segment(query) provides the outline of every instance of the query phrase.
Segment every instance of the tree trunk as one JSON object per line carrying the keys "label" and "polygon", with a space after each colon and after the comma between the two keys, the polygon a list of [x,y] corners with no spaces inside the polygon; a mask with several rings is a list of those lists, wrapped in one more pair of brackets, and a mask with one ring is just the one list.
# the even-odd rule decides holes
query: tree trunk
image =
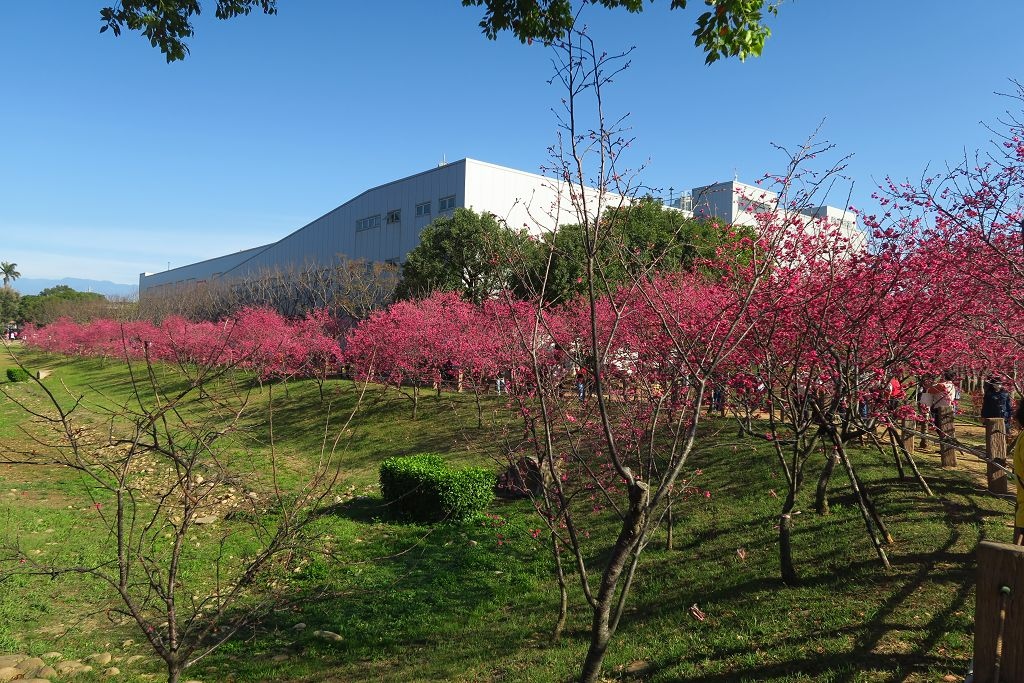
{"label": "tree trunk", "polygon": [[834,451],[826,457],[826,461],[816,486],[815,509],[819,515],[826,515],[830,513],[828,497],[828,485],[838,459],[838,454]]}
{"label": "tree trunk", "polygon": [[793,524],[792,523],[792,515],[787,512],[780,515],[779,530],[780,558],[781,576],[784,583],[789,586],[795,586],[798,582],[798,578],[793,564],[791,538]]}
{"label": "tree trunk", "polygon": [[474,383],[474,393],[477,415],[478,429],[483,428],[481,394],[480,383]]}
{"label": "tree trunk", "polygon": [[674,539],[674,520],[671,500],[669,502],[667,508],[667,514],[666,518],[667,522],[667,528],[666,551],[673,551]]}
{"label": "tree trunk", "polygon": [[586,656],[580,678],[580,683],[596,683],[599,679],[601,667],[610,638],[610,634],[606,627],[599,631],[597,624],[597,616],[595,612],[595,624],[592,631],[591,643]]}
{"label": "tree trunk", "polygon": [[649,492],[647,485],[643,483],[636,483],[630,492],[630,509],[623,522],[622,527],[603,575],[599,591],[592,606],[593,614],[590,645],[583,666],[580,677],[580,683],[594,683],[599,680],[602,663],[609,643],[614,631],[611,625],[611,609],[616,597],[616,588],[630,554],[637,543],[644,525]]}
{"label": "tree trunk", "polygon": [[176,662],[166,662],[167,670],[167,679],[168,683],[179,683],[181,674],[182,672],[180,663]]}
{"label": "tree trunk", "polygon": [[561,552],[556,534],[552,530],[551,534],[552,550],[556,567],[556,573],[559,590],[559,608],[558,615],[552,635],[552,643],[556,644],[560,642],[561,637],[567,618],[567,606],[568,600],[567,589],[564,571],[561,560]]}

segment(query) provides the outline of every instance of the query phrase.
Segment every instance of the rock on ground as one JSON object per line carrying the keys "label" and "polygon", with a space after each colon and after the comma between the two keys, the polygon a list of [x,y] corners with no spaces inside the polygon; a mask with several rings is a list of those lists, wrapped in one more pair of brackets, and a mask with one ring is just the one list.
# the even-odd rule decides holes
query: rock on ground
{"label": "rock on ground", "polygon": [[343,640],[343,637],[341,635],[334,632],[322,630],[318,630],[313,632],[313,636],[329,641],[338,642]]}

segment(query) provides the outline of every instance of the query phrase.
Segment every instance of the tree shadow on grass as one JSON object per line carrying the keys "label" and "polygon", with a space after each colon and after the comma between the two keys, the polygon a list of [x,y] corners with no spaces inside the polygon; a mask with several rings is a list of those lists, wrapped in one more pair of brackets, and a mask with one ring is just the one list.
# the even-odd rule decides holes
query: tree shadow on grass
{"label": "tree shadow on grass", "polygon": [[[354,417],[337,443],[337,453],[344,458],[345,472],[359,479],[376,478],[376,469],[385,458],[431,452],[448,454],[455,460],[475,459],[496,453],[493,439],[476,427],[475,415],[458,417],[452,405],[460,402],[470,404],[473,397],[444,395],[439,399],[431,395],[421,399],[420,418],[412,420],[410,403],[390,390],[383,393],[378,389],[369,392],[357,407],[358,393],[354,385],[347,386],[338,394],[332,394],[330,403],[318,404],[315,387],[294,388],[291,397],[280,397],[275,394],[273,417],[274,432],[290,450],[312,456],[333,448],[338,432],[355,410]],[[266,423],[257,421],[253,427],[256,433],[268,440]],[[310,410],[311,406],[322,405],[319,410]]]}
{"label": "tree shadow on grass", "polygon": [[[680,675],[677,671],[699,668],[701,659],[683,655],[681,659],[663,658],[650,667],[645,676],[660,680],[743,681],[817,679],[848,683],[863,679],[866,671],[876,680],[902,681],[915,676],[934,676],[936,672],[965,673],[969,656],[954,657],[944,653],[944,638],[970,639],[975,546],[987,536],[985,524],[993,515],[1004,514],[984,494],[953,474],[932,485],[938,496],[912,505],[893,504],[900,514],[935,515],[936,523],[926,528],[947,531],[931,540],[917,538],[889,547],[893,569],[885,573],[872,558],[846,564],[841,570],[821,571],[828,559],[828,553],[814,555],[806,565],[820,570],[805,577],[796,589],[787,589],[777,581],[755,576],[707,591],[701,585],[674,597],[675,610],[682,611],[690,600],[699,600],[721,612],[744,612],[739,596],[765,595],[789,590],[795,602],[806,596],[828,596],[837,606],[862,603],[870,618],[862,622],[851,621],[814,630],[798,624],[791,633],[781,630],[759,643],[770,654],[757,664],[749,646],[718,647],[711,656],[718,673]],[[848,637],[852,646],[807,652],[806,643]],[[877,575],[867,593],[849,594],[850,578],[857,575],[867,578]],[[772,661],[771,652],[790,652],[783,661]],[[729,629],[727,619],[717,627]]]}
{"label": "tree shadow on grass", "polygon": [[[357,680],[360,662],[390,663],[391,676],[400,681],[414,659],[438,650],[456,648],[438,661],[424,663],[433,673],[417,673],[424,680],[455,678],[468,663],[496,661],[530,634],[519,627],[511,627],[500,617],[535,589],[536,578],[549,574],[548,558],[531,544],[501,542],[502,536],[528,537],[524,519],[512,519],[503,527],[492,517],[465,523],[428,526],[379,522],[383,510],[379,498],[363,497],[334,506],[324,511],[360,523],[355,538],[345,539],[346,556],[314,562],[295,578],[301,590],[286,604],[262,618],[251,633],[245,651],[260,653],[251,660],[231,662],[238,680],[270,680],[271,657],[277,653],[302,654],[302,659],[317,662],[318,670],[304,675],[298,668],[278,673],[279,680],[324,680],[325,671],[337,671],[342,680]],[[466,629],[480,620],[494,625],[504,635],[466,639]],[[314,635],[314,631],[331,631],[342,636],[336,643]],[[530,596],[529,602],[535,606],[551,596]],[[556,605],[544,610],[545,621],[551,621]],[[212,667],[223,666],[226,657],[216,655]],[[305,623],[306,629],[295,631],[295,623]]]}
{"label": "tree shadow on grass", "polygon": [[364,524],[378,523],[382,521],[395,522],[391,513],[391,506],[380,497],[374,496],[358,496],[349,500],[326,507],[320,512],[320,516],[337,516],[346,518],[352,521]]}

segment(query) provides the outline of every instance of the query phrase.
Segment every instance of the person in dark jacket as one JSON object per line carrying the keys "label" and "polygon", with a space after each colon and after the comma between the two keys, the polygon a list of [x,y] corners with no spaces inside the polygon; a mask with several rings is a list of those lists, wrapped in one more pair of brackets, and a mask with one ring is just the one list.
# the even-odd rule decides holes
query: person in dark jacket
{"label": "person in dark jacket", "polygon": [[981,418],[1001,418],[1005,420],[1007,436],[1009,434],[1012,422],[1013,410],[1012,400],[1010,394],[1004,387],[1002,379],[994,375],[984,382],[981,412]]}

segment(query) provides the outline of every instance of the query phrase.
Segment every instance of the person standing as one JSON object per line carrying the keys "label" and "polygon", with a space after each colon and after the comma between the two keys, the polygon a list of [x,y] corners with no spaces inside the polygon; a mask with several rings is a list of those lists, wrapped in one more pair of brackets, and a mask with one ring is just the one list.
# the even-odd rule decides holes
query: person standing
{"label": "person standing", "polygon": [[584,366],[579,366],[576,375],[576,387],[579,401],[581,402],[585,401],[587,393],[587,387],[588,377],[586,369]]}
{"label": "person standing", "polygon": [[899,407],[902,401],[905,397],[905,391],[898,378],[894,376],[889,381],[887,395],[887,408],[890,413],[895,412]]}
{"label": "person standing", "polygon": [[955,375],[947,369],[942,376],[942,381],[938,381],[929,388],[928,393],[932,396],[931,411],[934,424],[938,436],[942,439],[947,435],[943,432],[941,423],[943,412],[947,409],[952,410],[955,397],[956,387],[953,381]]}
{"label": "person standing", "polygon": [[[928,378],[922,377],[919,381],[917,398],[919,409],[919,413],[923,415],[930,415],[934,401],[934,397],[930,392]],[[918,430],[920,434],[919,450],[927,448],[926,434],[928,430],[929,421],[925,419],[918,420]]]}
{"label": "person standing", "polygon": [[981,412],[981,418],[1002,418],[1005,422],[1007,438],[1009,436],[1012,424],[1013,408],[1010,394],[1004,387],[1002,378],[993,376],[985,381],[983,388],[983,398]]}

